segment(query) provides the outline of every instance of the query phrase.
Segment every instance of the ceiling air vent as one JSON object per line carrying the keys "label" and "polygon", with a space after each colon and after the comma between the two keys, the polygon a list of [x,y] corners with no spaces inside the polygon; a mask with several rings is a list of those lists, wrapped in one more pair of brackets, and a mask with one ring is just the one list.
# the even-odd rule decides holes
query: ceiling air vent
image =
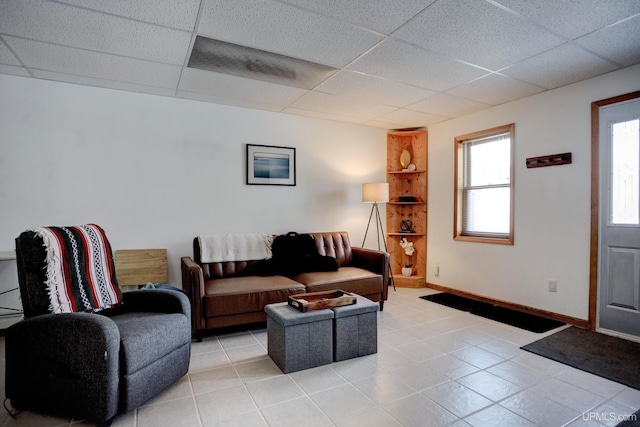
{"label": "ceiling air vent", "polygon": [[266,51],[265,51],[207,38],[197,35],[189,61],[188,67],[228,74],[307,89],[312,89],[335,73],[339,69]]}

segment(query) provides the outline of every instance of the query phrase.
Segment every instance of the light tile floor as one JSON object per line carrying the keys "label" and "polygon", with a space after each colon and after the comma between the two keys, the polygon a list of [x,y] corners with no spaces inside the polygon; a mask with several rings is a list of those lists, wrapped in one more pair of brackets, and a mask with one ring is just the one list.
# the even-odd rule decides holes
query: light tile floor
{"label": "light tile floor", "polygon": [[[135,411],[116,417],[113,427],[121,427],[306,426],[368,427],[389,426],[456,426],[613,426],[640,408],[640,391],[578,370],[523,351],[519,347],[545,336],[528,332],[435,304],[418,298],[432,290],[399,288],[389,292],[389,298],[378,318],[379,348],[377,354],[284,375],[267,355],[267,334],[265,329],[250,330],[205,338],[204,342],[193,344],[190,372],[168,390]],[[13,420],[3,411],[0,417],[0,426],[83,426],[89,424],[25,412]],[[4,341],[2,337],[0,352],[4,355]]]}

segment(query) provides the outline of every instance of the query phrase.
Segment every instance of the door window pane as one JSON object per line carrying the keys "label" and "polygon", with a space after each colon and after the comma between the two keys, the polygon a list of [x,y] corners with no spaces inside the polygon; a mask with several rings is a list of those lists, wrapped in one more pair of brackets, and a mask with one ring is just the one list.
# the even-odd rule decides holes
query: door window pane
{"label": "door window pane", "polygon": [[612,124],[611,165],[611,207],[610,220],[611,224],[624,225],[640,225],[640,204],[639,200],[640,190],[639,182],[640,170],[640,153],[639,149],[640,119]]}

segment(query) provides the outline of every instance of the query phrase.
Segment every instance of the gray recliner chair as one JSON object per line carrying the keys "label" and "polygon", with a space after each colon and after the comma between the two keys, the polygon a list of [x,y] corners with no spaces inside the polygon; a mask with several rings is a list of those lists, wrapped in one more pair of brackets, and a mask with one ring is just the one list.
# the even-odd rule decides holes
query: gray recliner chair
{"label": "gray recliner chair", "polygon": [[108,422],[117,415],[132,410],[162,391],[187,373],[190,359],[191,339],[190,303],[187,296],[179,290],[138,290],[122,293],[122,304],[96,312],[77,312],[52,314],[46,271],[47,253],[41,237],[32,231],[25,231],[15,240],[20,291],[25,319],[11,326],[6,332],[6,395],[15,410],[26,409],[101,423]]}

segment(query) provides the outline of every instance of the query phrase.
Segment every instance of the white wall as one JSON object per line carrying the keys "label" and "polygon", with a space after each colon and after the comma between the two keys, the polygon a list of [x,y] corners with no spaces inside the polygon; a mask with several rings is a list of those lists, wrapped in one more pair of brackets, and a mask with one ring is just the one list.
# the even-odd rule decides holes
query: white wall
{"label": "white wall", "polygon": [[[433,283],[501,300],[533,307],[582,319],[588,318],[591,157],[590,105],[593,101],[640,90],[640,65],[622,70],[429,127],[429,195],[427,281]],[[490,128],[515,122],[515,246],[453,241],[454,153],[454,137]],[[526,157],[572,152],[573,163],[569,165],[529,169],[525,165]],[[558,293],[548,293],[548,279],[557,279]],[[439,278],[433,273],[436,261],[440,264]]]}
{"label": "white wall", "polygon": [[[371,206],[361,203],[361,183],[385,180],[386,130],[324,120],[154,96],[0,75],[0,251],[13,251],[15,237],[26,228],[49,225],[72,225],[93,222],[105,228],[114,249],[159,247],[168,249],[170,283],[180,286],[179,257],[192,254],[191,241],[197,234],[235,232],[348,231],[355,246],[361,245]],[[246,143],[293,147],[297,148],[297,187],[245,186],[245,147]],[[373,239],[367,238],[367,246],[372,247]]]}
{"label": "white wall", "polygon": [[[385,180],[386,133],[383,129],[175,99],[0,75],[0,252],[13,250],[13,239],[26,228],[42,225],[67,225],[94,222],[104,226],[115,249],[165,247],[169,250],[171,283],[179,285],[179,257],[191,254],[191,238],[201,233],[347,230],[354,245],[360,245],[371,206],[361,204],[361,183]],[[640,89],[640,65],[429,127],[429,193],[427,281],[437,284],[583,319],[588,317],[590,186],[590,102]],[[453,242],[453,137],[513,122],[516,126],[516,157],[515,246]],[[297,147],[298,179],[296,187],[252,186],[244,185],[244,147],[246,143]],[[525,157],[572,151],[574,164],[526,170]],[[558,280],[558,293],[548,293],[547,279]],[[440,277],[433,276],[434,262],[440,262]],[[376,243],[370,235],[366,246],[373,247]]]}

